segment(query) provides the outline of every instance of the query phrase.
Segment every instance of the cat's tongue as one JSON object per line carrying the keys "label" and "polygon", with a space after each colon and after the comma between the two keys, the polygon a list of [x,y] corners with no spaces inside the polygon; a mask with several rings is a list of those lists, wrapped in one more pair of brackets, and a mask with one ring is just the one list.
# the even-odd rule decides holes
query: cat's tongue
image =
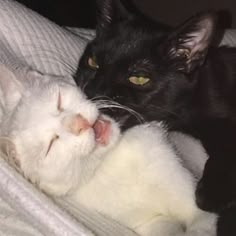
{"label": "cat's tongue", "polygon": [[107,120],[99,118],[95,123],[93,127],[95,134],[95,138],[97,143],[104,145],[106,145],[108,144],[111,130],[111,122]]}

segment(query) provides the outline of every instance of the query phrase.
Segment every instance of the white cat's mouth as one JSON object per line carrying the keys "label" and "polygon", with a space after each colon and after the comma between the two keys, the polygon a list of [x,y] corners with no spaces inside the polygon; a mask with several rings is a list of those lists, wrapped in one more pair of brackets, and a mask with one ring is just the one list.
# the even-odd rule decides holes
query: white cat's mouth
{"label": "white cat's mouth", "polygon": [[108,120],[104,119],[100,117],[99,117],[94,124],[93,127],[95,135],[95,139],[97,143],[102,145],[106,145],[110,142],[109,141],[111,134],[111,122]]}
{"label": "white cat's mouth", "polygon": [[[85,132],[92,129],[93,130],[96,144],[99,144],[105,146],[109,144],[109,140],[111,136],[112,130],[112,124],[111,120],[107,117],[102,116],[104,115],[99,115],[96,119],[96,120],[92,122],[82,115],[78,113],[72,116],[67,116],[63,118],[62,123],[66,131],[73,135],[78,136],[82,135]],[[53,138],[50,143],[49,146],[47,153],[48,153],[52,145],[53,141],[56,141],[55,136],[53,136]],[[57,138],[60,135],[56,135]]]}

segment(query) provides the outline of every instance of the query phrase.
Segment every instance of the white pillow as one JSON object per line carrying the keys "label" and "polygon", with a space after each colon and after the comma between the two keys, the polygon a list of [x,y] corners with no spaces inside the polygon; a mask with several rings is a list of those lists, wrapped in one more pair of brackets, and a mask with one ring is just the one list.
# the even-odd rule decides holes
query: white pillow
{"label": "white pillow", "polygon": [[94,36],[94,32],[91,30],[84,30],[82,29],[76,30],[76,34],[71,32],[67,29],[59,26],[16,2],[5,0],[0,0],[0,48],[1,56],[0,61],[4,62],[9,61],[13,64],[17,64],[29,66],[44,73],[59,75],[65,75],[65,76],[73,74],[75,71],[80,57],[88,40]]}

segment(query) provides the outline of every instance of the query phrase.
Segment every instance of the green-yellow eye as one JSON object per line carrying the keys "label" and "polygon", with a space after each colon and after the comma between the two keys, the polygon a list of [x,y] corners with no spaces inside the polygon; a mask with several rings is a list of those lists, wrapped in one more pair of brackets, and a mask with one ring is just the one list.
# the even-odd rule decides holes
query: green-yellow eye
{"label": "green-yellow eye", "polygon": [[150,80],[151,79],[147,77],[137,76],[131,76],[130,78],[129,76],[129,81],[134,84],[137,85],[143,85],[149,82]]}
{"label": "green-yellow eye", "polygon": [[90,57],[88,59],[88,65],[93,69],[98,69],[99,67],[97,63],[96,57],[94,56]]}

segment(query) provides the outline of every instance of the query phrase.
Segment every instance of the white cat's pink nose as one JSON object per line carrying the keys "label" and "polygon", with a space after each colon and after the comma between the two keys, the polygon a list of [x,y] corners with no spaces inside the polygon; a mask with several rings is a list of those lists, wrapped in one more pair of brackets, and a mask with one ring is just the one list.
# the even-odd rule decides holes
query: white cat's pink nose
{"label": "white cat's pink nose", "polygon": [[89,123],[87,119],[85,119],[82,115],[78,114],[77,115],[69,117],[64,118],[63,123],[67,130],[69,132],[77,136],[82,132],[90,128],[91,128],[91,124]]}

